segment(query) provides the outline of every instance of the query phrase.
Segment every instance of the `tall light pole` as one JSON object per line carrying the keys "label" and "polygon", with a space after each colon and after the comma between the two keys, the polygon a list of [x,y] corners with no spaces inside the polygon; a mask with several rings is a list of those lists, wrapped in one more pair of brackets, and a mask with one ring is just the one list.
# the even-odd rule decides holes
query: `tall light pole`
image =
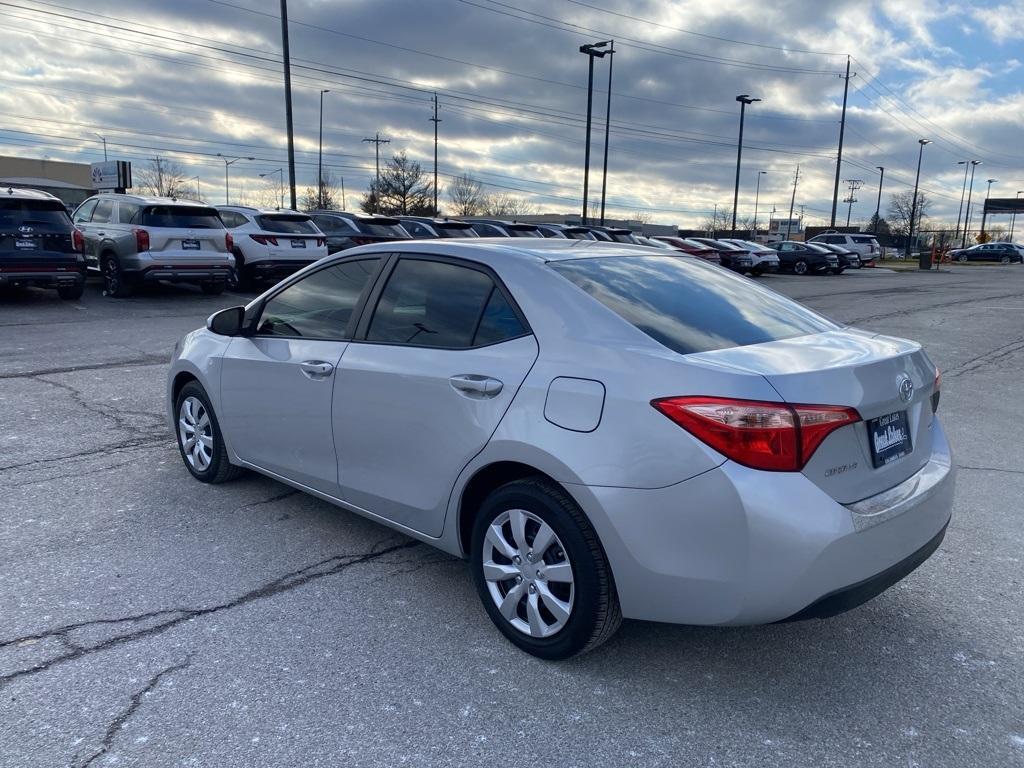
{"label": "tall light pole", "polygon": [[438,206],[438,123],[442,121],[438,116],[438,101],[436,91],[433,95],[433,112],[432,117],[428,119],[434,124],[434,164],[433,173],[434,177],[433,182],[433,204],[434,216],[439,215]]}
{"label": "tall light pole", "polygon": [[97,133],[92,134],[96,136],[103,142],[104,161],[108,161],[107,150],[107,141],[105,137]]}
{"label": "tall light pole", "polygon": [[612,40],[608,51],[609,63],[606,114],[605,131],[604,154],[602,180],[601,203],[600,223],[603,227],[605,223],[605,214],[606,192],[609,147],[610,125],[610,111],[612,90],[612,76],[614,57],[614,41]]}
{"label": "tall light pole", "polygon": [[764,171],[758,171],[757,176],[755,198],[755,204],[753,224],[753,236],[755,241],[757,236],[757,222],[759,198],[759,194],[760,178],[768,172]]}
{"label": "tall light pole", "polygon": [[991,189],[992,184],[999,181],[996,179],[987,179],[988,186],[985,201],[983,208],[983,215],[981,227],[981,237],[984,238],[986,226],[988,201],[990,197]]}
{"label": "tall light pole", "polygon": [[319,131],[318,171],[317,200],[316,208],[324,208],[323,195],[323,169],[322,165],[323,145],[323,97],[325,93],[330,93],[330,89],[320,89]]}
{"label": "tall light pole", "polygon": [[196,181],[197,197],[197,201],[201,201],[200,177],[197,175],[189,179]]}
{"label": "tall light pole", "polygon": [[287,6],[287,0],[280,0],[280,11],[282,35],[282,47],[285,93],[288,163],[291,209],[297,208],[295,169],[294,134],[292,100],[289,37]]}
{"label": "tall light pole", "polygon": [[602,49],[609,47],[612,41],[603,41],[597,43],[581,45],[579,51],[588,56],[588,89],[584,173],[582,219],[583,225],[588,223],[589,169],[590,165],[593,89],[594,58],[603,58],[608,51]]}
{"label": "tall light pole", "polygon": [[273,171],[259,174],[259,178],[265,178],[270,175],[277,174],[279,175],[279,196],[280,200],[279,209],[284,209],[283,178],[283,168],[280,168]]}
{"label": "tall light pole", "polygon": [[880,176],[876,206],[875,219],[873,229],[873,233],[877,236],[880,218],[880,206],[884,177],[885,168],[880,166],[876,167],[880,172]]}
{"label": "tall light pole", "polygon": [[736,171],[731,229],[733,235],[735,234],[738,202],[738,194],[740,178],[744,123],[745,107],[749,104],[761,101],[759,98],[751,98],[749,95],[743,94],[736,97],[736,101],[741,104]]}
{"label": "tall light pole", "polygon": [[967,160],[963,161],[958,161],[957,165],[963,165],[965,170],[960,205],[959,209],[956,229],[954,237],[954,241],[960,237],[960,226],[963,212],[964,202],[966,194],[968,171],[970,167],[970,161]]}
{"label": "tall light pole", "polygon": [[251,161],[255,159],[254,157],[229,157],[217,152],[218,157],[222,158],[225,164],[225,204],[230,206],[229,183],[229,166],[243,159]]}
{"label": "tall light pole", "polygon": [[976,167],[983,161],[971,160],[971,170],[967,201],[965,212],[965,217],[964,230],[962,238],[961,248],[965,248],[967,236],[969,231],[971,216],[971,202],[973,191],[973,184]]}
{"label": "tall light pole", "polygon": [[[1011,243],[1013,240],[1014,232],[1015,228],[1016,210],[1015,208],[1011,220],[1011,225],[1008,239]],[[1016,192],[1016,198],[1018,201],[1020,197],[1024,190]]]}
{"label": "tall light pole", "polygon": [[[840,126],[836,169],[834,185],[834,192],[831,213],[830,226],[831,230],[835,228],[838,200],[838,195],[841,172],[847,107],[849,82],[851,77],[850,66],[850,56],[848,55],[847,60],[845,76],[839,76],[844,78],[844,92]],[[852,76],[857,75],[854,72]]]}
{"label": "tall light pole", "polygon": [[[915,220],[917,213],[917,206],[920,172],[923,154],[923,147],[932,141],[925,139],[919,139],[919,158],[917,166],[909,227],[907,248],[906,249],[906,258],[910,257],[913,248]],[[926,270],[930,270],[931,265],[930,254],[923,252],[919,255],[919,269]]]}

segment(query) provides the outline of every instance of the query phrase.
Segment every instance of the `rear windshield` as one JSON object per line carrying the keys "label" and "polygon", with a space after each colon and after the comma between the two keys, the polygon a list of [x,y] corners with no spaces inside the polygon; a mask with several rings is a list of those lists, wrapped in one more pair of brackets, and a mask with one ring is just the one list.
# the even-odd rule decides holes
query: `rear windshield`
{"label": "rear windshield", "polygon": [[864,244],[877,243],[876,238],[872,236],[853,236],[852,238],[855,243],[860,243]]}
{"label": "rear windshield", "polygon": [[787,298],[712,265],[686,257],[652,255],[582,259],[552,262],[551,267],[615,313],[666,347],[680,354],[694,353],[767,342],[837,329],[835,324]]}
{"label": "rear windshield", "polygon": [[395,220],[388,220],[394,223],[383,223],[365,219],[357,219],[357,227],[362,233],[380,237],[401,238],[407,239],[411,237],[405,229]]}
{"label": "rear windshield", "polygon": [[471,226],[467,224],[445,223],[447,224],[434,223],[434,227],[442,237],[453,238],[471,238],[479,236]]}
{"label": "rear windshield", "polygon": [[260,227],[266,231],[285,234],[314,235],[320,234],[310,218],[306,216],[293,216],[272,214],[257,217],[257,221]]}
{"label": "rear windshield", "polygon": [[42,229],[67,231],[71,226],[71,221],[63,205],[58,201],[14,199],[0,199],[0,230],[7,230],[23,226],[30,226]]}
{"label": "rear windshield", "polygon": [[537,228],[511,225],[506,225],[505,227],[511,237],[544,237]]}
{"label": "rear windshield", "polygon": [[188,229],[225,229],[216,209],[196,206],[173,206],[159,205],[143,207],[141,214],[136,216],[139,221],[135,222],[147,227],[183,228]]}
{"label": "rear windshield", "polygon": [[568,239],[587,240],[596,241],[598,238],[589,230],[582,228],[576,228],[570,227],[562,230],[562,232]]}

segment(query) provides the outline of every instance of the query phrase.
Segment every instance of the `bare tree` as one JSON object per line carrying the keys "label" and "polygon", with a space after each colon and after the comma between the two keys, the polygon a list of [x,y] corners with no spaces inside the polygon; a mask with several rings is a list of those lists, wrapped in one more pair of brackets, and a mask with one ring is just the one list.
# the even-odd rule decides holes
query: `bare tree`
{"label": "bare tree", "polygon": [[328,169],[323,172],[322,182],[319,196],[315,185],[307,186],[301,196],[299,204],[302,209],[307,210],[321,209],[328,210],[344,210],[344,200],[341,178],[336,176]]}
{"label": "bare tree", "polygon": [[524,199],[507,193],[497,193],[486,197],[482,211],[484,215],[502,218],[513,218],[530,215],[536,213],[536,206]]}
{"label": "bare tree", "polygon": [[381,172],[379,185],[373,181],[362,203],[363,210],[393,215],[437,215],[433,203],[433,187],[419,163],[409,159],[403,150],[388,160]]}
{"label": "bare tree", "polygon": [[[713,235],[717,232],[725,230],[731,226],[731,219],[732,211],[731,207],[718,206],[711,215],[706,217],[701,224],[701,229],[705,230]],[[751,227],[742,225],[740,221],[737,221],[737,229],[748,229]]]}
{"label": "bare tree", "polygon": [[464,174],[452,180],[447,189],[447,194],[454,208],[453,215],[460,216],[475,216],[483,213],[487,200],[481,183],[468,174]]}
{"label": "bare tree", "polygon": [[136,183],[133,187],[145,194],[149,194],[161,197],[183,197],[188,195],[187,182],[183,167],[176,161],[158,156],[150,160],[148,165],[143,167],[136,175]]}
{"label": "bare tree", "polygon": [[[913,191],[904,191],[891,194],[888,212],[888,216],[891,232],[900,235],[906,235],[910,232],[911,216],[913,205]],[[914,225],[914,230],[920,233],[922,221],[927,217],[928,210],[932,207],[932,201],[925,192],[919,191],[917,197],[917,207]]]}

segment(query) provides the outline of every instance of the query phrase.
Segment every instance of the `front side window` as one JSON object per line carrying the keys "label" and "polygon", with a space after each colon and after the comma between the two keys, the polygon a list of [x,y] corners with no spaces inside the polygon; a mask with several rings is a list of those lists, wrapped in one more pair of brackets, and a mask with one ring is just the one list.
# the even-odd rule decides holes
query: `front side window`
{"label": "front side window", "polygon": [[669,349],[681,354],[687,354],[761,343],[838,329],[832,322],[789,299],[701,261],[661,256],[632,256],[583,259],[551,262],[551,268],[638,329]]}
{"label": "front side window", "polygon": [[268,301],[264,307],[257,328],[257,335],[339,340],[351,338],[349,328],[354,310],[371,277],[377,270],[380,260],[375,258],[340,263],[320,270],[287,287]]}
{"label": "front side window", "polygon": [[[508,318],[509,307],[501,307],[504,299],[489,276],[482,271],[448,263],[417,259],[402,259],[394,269],[380,297],[368,330],[367,341],[444,348],[468,348],[503,340],[510,325]],[[523,333],[521,323],[514,335]]]}
{"label": "front side window", "polygon": [[97,198],[85,201],[75,212],[73,221],[76,223],[85,223],[89,222],[96,207],[98,202]]}
{"label": "front side window", "polygon": [[109,223],[113,220],[114,206],[114,202],[109,199],[101,199],[98,203],[91,219],[91,223]]}

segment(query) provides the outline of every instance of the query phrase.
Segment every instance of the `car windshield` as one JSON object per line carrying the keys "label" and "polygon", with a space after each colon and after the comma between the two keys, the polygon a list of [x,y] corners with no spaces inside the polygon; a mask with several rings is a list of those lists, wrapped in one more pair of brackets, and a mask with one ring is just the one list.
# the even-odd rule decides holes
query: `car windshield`
{"label": "car windshield", "polygon": [[789,299],[700,260],[653,255],[580,259],[552,262],[550,267],[640,330],[673,351],[685,354],[749,345],[838,329],[834,323]]}
{"label": "car windshield", "polygon": [[215,209],[195,206],[178,206],[158,205],[144,207],[140,213],[135,215],[131,223],[137,223],[147,227],[157,227],[195,229],[223,229],[224,225]]}
{"label": "car windshield", "polygon": [[285,234],[310,235],[316,235],[320,234],[312,221],[308,216],[294,215],[268,214],[257,217],[257,224],[265,231]]}
{"label": "car windshield", "polygon": [[0,199],[0,230],[16,229],[21,226],[29,226],[47,230],[59,230],[67,232],[72,224],[64,206],[58,201],[15,199]]}

